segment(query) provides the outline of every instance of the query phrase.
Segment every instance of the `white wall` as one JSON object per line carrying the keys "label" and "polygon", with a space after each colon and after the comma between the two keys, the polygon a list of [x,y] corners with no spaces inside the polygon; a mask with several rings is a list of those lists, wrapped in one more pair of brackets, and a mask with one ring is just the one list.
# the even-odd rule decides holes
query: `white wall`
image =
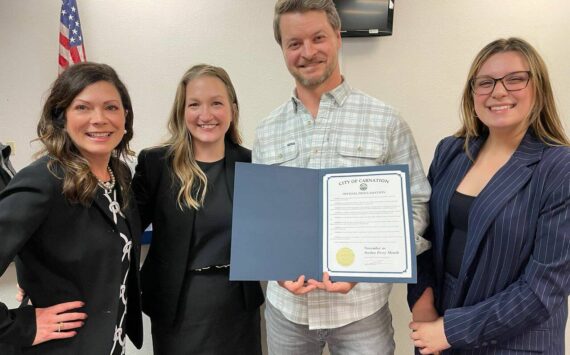
{"label": "white wall", "polygon": [[[172,101],[176,84],[183,72],[193,64],[204,62],[222,66],[228,70],[236,86],[242,109],[241,126],[248,147],[253,143],[254,128],[261,118],[288,97],[293,85],[272,35],[273,0],[78,0],[88,60],[108,63],[115,68],[129,87],[135,110],[135,150],[158,143],[164,138],[166,118]],[[530,41],[542,54],[549,68],[561,114],[568,130],[570,121],[570,79],[568,38],[570,34],[570,2],[562,0],[396,0],[394,36],[381,38],[344,39],[342,53],[343,73],[351,84],[399,108],[413,129],[426,169],[429,164],[437,141],[458,128],[459,98],[471,60],[481,47],[500,36],[520,36]],[[59,10],[60,2],[55,0],[0,0],[0,142],[15,141],[17,154],[12,158],[16,168],[21,168],[30,162],[37,145],[31,145],[45,93],[57,74]],[[410,353],[406,327],[410,316],[403,301],[405,294],[403,287],[397,287],[391,300],[397,334],[398,354]]]}

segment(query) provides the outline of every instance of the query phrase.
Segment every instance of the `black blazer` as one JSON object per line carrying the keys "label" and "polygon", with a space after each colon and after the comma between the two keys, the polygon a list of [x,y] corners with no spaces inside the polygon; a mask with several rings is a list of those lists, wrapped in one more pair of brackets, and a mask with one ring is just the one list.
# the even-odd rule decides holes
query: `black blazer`
{"label": "black blazer", "polygon": [[[133,182],[133,188],[141,217],[143,230],[152,222],[153,228],[153,235],[149,252],[141,271],[143,311],[154,320],[173,323],[177,313],[188,263],[188,258],[195,214],[195,210],[187,208],[180,210],[176,197],[180,186],[171,169],[171,161],[167,153],[168,147],[159,147],[144,150],[140,153]],[[251,162],[251,151],[230,142],[226,141],[225,154],[226,175],[231,197],[233,198],[235,162]],[[247,309],[255,309],[263,303],[264,298],[259,282],[242,282]]]}
{"label": "black blazer", "polygon": [[[88,316],[83,327],[79,329],[76,336],[65,340],[54,340],[30,347],[36,334],[35,309],[31,306],[10,310],[0,302],[0,342],[23,346],[24,354],[104,354],[110,351],[116,324],[121,281],[121,267],[122,247],[114,223],[104,212],[109,207],[94,201],[88,208],[80,204],[70,204],[62,193],[62,180],[55,177],[47,168],[48,157],[43,157],[19,172],[0,195],[0,272],[3,273],[17,254],[21,261],[18,265],[19,282],[26,291],[35,307],[46,307],[65,302],[80,300],[85,303],[83,310]],[[139,240],[140,226],[135,203],[131,200],[130,207],[124,211],[133,239],[133,243],[128,284],[128,311],[125,326],[128,335],[137,347],[142,346],[142,323],[138,269],[140,253]]]}

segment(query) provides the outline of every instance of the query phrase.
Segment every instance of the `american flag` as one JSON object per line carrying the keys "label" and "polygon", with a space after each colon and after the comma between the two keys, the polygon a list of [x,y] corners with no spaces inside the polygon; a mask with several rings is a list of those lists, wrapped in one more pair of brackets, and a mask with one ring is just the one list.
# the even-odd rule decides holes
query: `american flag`
{"label": "american flag", "polygon": [[83,37],[76,0],[62,0],[62,4],[60,16],[59,53],[59,73],[63,72],[69,66],[76,63],[86,61],[85,50],[83,44]]}

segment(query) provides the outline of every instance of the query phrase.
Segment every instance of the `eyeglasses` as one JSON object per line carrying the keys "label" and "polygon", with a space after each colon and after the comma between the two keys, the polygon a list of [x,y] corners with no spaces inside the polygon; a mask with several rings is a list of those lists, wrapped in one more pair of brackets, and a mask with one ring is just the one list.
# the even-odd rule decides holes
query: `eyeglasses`
{"label": "eyeglasses", "polygon": [[518,71],[516,72],[510,73],[500,78],[493,78],[489,76],[484,76],[476,77],[471,80],[471,87],[473,92],[478,95],[487,95],[492,93],[498,81],[501,81],[502,84],[507,91],[518,91],[526,88],[530,79],[530,71]]}

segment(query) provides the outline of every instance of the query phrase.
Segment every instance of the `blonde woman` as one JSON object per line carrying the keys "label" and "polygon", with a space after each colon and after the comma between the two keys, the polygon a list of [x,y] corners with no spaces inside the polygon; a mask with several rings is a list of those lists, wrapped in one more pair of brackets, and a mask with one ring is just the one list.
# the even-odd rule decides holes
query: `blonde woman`
{"label": "blonde woman", "polygon": [[144,228],[152,222],[153,236],[149,252],[142,269],[143,309],[151,318],[154,354],[261,354],[259,314],[259,306],[264,302],[259,282],[229,282],[230,244],[234,171],[235,162],[251,162],[251,152],[240,146],[241,140],[238,130],[239,106],[234,88],[227,73],[221,68],[203,64],[194,66],[185,73],[178,86],[168,125],[171,136],[164,146],[145,150],[140,153],[133,184]]}
{"label": "blonde woman", "polygon": [[438,146],[429,173],[433,191],[430,203],[430,232],[426,234],[432,241],[432,254],[420,255],[418,284],[410,287],[409,299],[414,321],[410,325],[414,344],[423,355],[441,351],[446,354],[564,354],[565,326],[568,314],[568,295],[570,291],[570,144],[558,116],[547,70],[543,61],[534,48],[522,39],[510,38],[493,41],[481,50],[472,64],[462,98],[463,126],[456,135],[442,140]]}

